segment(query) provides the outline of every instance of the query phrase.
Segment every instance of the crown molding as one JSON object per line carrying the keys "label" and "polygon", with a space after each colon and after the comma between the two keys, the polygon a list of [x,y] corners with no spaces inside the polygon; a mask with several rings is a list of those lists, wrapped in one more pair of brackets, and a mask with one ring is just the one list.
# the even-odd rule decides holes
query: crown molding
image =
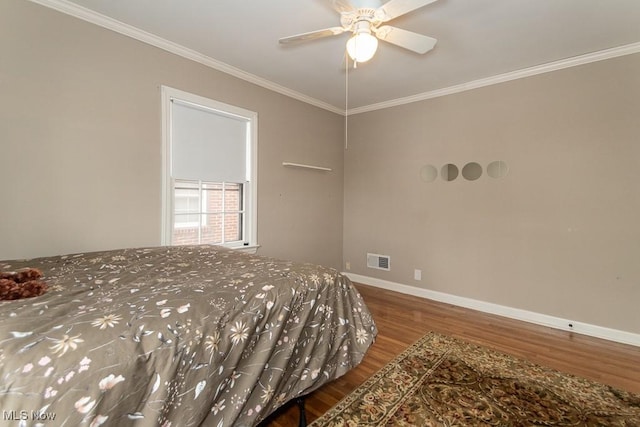
{"label": "crown molding", "polygon": [[317,107],[339,114],[344,115],[344,110],[327,103],[275,83],[212,58],[173,42],[101,14],[66,0],[30,0],[30,1],[113,31],[196,62],[246,81]]}
{"label": "crown molding", "polygon": [[28,0],[30,1],[94,24],[188,59],[262,87],[306,103],[340,115],[353,115],[407,104],[444,96],[545,73],[640,52],[640,42],[634,43],[574,57],[473,81],[445,88],[355,108],[348,109],[346,113],[344,109],[306,95],[237,68],[155,35],[101,14],[66,0]]}
{"label": "crown molding", "polygon": [[577,66],[618,57],[638,53],[640,52],[640,42],[630,44],[621,46],[569,58],[494,76],[465,83],[445,88],[387,101],[360,107],[353,108],[348,110],[349,115],[357,114],[411,103],[444,96],[519,79]]}

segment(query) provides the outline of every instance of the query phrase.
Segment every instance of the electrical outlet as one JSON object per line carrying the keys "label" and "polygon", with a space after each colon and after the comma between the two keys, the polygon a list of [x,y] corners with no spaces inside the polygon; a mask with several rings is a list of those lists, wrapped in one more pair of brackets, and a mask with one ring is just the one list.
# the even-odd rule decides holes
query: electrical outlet
{"label": "electrical outlet", "polygon": [[345,264],[345,266],[346,270],[350,270],[351,269],[351,265],[350,261],[346,261]]}
{"label": "electrical outlet", "polygon": [[415,269],[414,272],[414,279],[418,281],[421,280],[421,276],[422,274],[421,270],[417,269]]}

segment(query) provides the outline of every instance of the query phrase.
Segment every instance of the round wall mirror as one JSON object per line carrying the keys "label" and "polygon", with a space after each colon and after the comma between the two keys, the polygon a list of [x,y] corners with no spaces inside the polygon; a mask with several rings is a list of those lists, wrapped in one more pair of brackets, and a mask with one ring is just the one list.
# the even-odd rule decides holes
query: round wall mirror
{"label": "round wall mirror", "polygon": [[469,181],[473,181],[478,179],[482,174],[482,166],[475,162],[470,162],[465,165],[462,170],[462,176]]}
{"label": "round wall mirror", "polygon": [[445,164],[441,169],[441,176],[443,180],[448,181],[452,181],[456,179],[458,175],[459,171],[457,166],[453,164]]}
{"label": "round wall mirror", "polygon": [[435,166],[431,165],[425,165],[420,168],[420,176],[422,181],[427,182],[433,182],[436,178],[438,174],[438,172]]}
{"label": "round wall mirror", "polygon": [[487,173],[490,177],[498,179],[504,177],[508,173],[508,168],[507,164],[503,161],[492,161],[487,167]]}

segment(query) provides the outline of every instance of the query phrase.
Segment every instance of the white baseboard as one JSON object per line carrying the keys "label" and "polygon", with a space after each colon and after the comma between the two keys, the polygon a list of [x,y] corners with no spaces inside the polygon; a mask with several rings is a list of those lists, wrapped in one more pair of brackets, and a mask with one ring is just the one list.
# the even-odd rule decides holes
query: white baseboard
{"label": "white baseboard", "polygon": [[479,311],[558,329],[636,346],[640,346],[640,334],[603,327],[556,317],[520,309],[500,305],[411,286],[347,272],[343,272],[351,281],[419,297],[446,303]]}

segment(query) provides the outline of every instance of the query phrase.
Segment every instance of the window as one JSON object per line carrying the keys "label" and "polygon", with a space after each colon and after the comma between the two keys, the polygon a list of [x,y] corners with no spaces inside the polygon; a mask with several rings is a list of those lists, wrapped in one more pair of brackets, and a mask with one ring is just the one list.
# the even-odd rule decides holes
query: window
{"label": "window", "polygon": [[174,187],[174,225],[173,232],[175,237],[176,229],[191,229],[200,227],[201,220],[200,215],[205,209],[206,203],[199,190],[199,181],[193,189],[193,184],[188,181],[181,182],[176,181]]}
{"label": "window", "polygon": [[256,250],[256,181],[257,114],[249,111],[167,87],[162,87],[163,113],[163,183],[163,218],[162,243],[166,245],[200,244],[207,243]]}
{"label": "window", "polygon": [[243,183],[217,183],[198,181],[175,180],[174,189],[174,226],[172,232],[171,241],[173,245],[206,243],[217,244],[228,244],[237,245],[243,242],[243,230],[242,221],[244,213]]}

